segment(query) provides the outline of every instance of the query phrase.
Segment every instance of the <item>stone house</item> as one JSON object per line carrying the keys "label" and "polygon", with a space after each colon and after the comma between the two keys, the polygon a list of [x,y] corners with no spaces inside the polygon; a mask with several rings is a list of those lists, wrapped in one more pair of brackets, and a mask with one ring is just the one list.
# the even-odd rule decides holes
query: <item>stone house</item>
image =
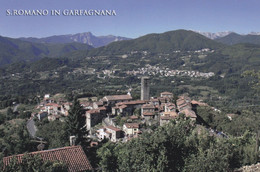
{"label": "stone house", "polygon": [[160,92],[160,97],[164,97],[172,99],[173,98],[173,94],[169,92],[162,92],[161,94]]}
{"label": "stone house", "polygon": [[152,104],[144,104],[141,108],[141,116],[146,120],[153,119],[155,115],[155,106]]}
{"label": "stone house", "polygon": [[113,126],[106,126],[108,127],[104,127],[98,130],[97,131],[97,137],[102,140],[106,138],[112,141],[113,142],[115,142],[122,137],[122,130]]}
{"label": "stone house", "polygon": [[111,107],[115,106],[116,103],[121,102],[127,102],[131,100],[132,100],[132,96],[128,94],[124,95],[116,95],[106,96],[102,99],[105,105],[106,103],[106,105]]}
{"label": "stone house", "polygon": [[123,126],[123,131],[124,131],[126,136],[130,137],[134,137],[133,136],[138,134],[139,132],[139,124],[137,123],[125,123]]}
{"label": "stone house", "polygon": [[103,118],[107,117],[106,116],[105,114],[100,113],[100,110],[98,109],[91,109],[93,110],[86,111],[85,115],[86,117],[86,126],[87,130],[90,130],[91,128],[99,123],[101,123]]}
{"label": "stone house", "polygon": [[177,118],[178,116],[177,112],[163,112],[163,113],[160,117],[160,126],[162,126],[168,123],[169,123],[170,120],[173,120]]}

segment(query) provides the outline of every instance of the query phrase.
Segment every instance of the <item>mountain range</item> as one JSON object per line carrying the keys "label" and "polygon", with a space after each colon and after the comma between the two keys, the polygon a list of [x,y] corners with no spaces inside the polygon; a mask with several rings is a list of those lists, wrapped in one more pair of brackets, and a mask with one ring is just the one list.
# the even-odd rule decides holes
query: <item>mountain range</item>
{"label": "mountain range", "polygon": [[[23,38],[15,39],[0,36],[0,66],[22,61],[29,62],[38,60],[44,57],[52,57],[60,58],[58,57],[79,58],[88,56],[107,55],[114,55],[131,53],[133,51],[147,51],[153,53],[171,53],[178,50],[187,51],[199,50],[204,48],[217,49],[221,49],[234,44],[245,43],[256,44],[260,45],[260,35],[255,35],[258,33],[252,33],[248,35],[240,35],[232,32],[223,32],[216,34],[204,33],[185,30],[176,30],[158,34],[149,34],[135,39],[113,36],[103,36],[97,37],[88,32],[79,34],[54,36],[43,38]],[[207,37],[216,37],[214,40]],[[201,34],[208,35],[206,37]],[[103,45],[102,47],[97,47],[99,46]]]}
{"label": "mountain range", "polygon": [[23,61],[27,62],[34,61],[38,60],[44,57],[58,57],[62,56],[67,53],[78,50],[89,50],[93,48],[92,46],[85,44],[75,43],[57,44],[35,43],[19,40],[21,39],[15,39],[11,38],[3,37],[0,36],[0,66],[17,62]]}
{"label": "mountain range", "polygon": [[195,32],[196,32],[202,35],[214,40],[217,39],[228,36],[229,34],[234,33],[238,35],[244,36],[249,35],[255,35],[253,36],[257,35],[260,35],[260,32],[251,32],[247,34],[238,34],[232,31],[227,31],[212,33],[213,32],[208,32],[194,31]]}
{"label": "mountain range", "polygon": [[256,35],[250,34],[246,35],[242,35],[235,33],[231,33],[225,36],[220,38],[218,38],[214,39],[218,42],[229,45],[232,45],[242,43],[247,43],[256,44],[260,45],[260,35]]}
{"label": "mountain range", "polygon": [[204,48],[217,49],[223,47],[222,44],[208,38],[192,31],[182,30],[174,30],[176,31],[171,31],[160,34],[150,34],[140,37],[136,39],[122,41],[118,42],[114,42],[106,46],[95,49],[89,51],[90,55],[101,55],[116,54],[129,53],[132,51],[146,51],[154,53],[170,53],[174,51],[180,50],[184,51],[195,50],[199,50]]}
{"label": "mountain range", "polygon": [[230,34],[230,33],[234,33],[231,31],[217,32],[216,33],[208,32],[194,31],[195,32],[196,32],[202,35],[208,37],[206,38],[214,39],[212,40],[219,38],[224,37]]}
{"label": "mountain range", "polygon": [[38,43],[73,43],[75,42],[80,43],[87,44],[91,46],[96,48],[99,47],[104,46],[112,42],[115,42],[123,40],[128,40],[131,38],[128,38],[117,36],[110,35],[106,36],[96,36],[94,35],[90,32],[87,32],[83,33],[72,34],[62,35],[57,35],[48,37],[40,38],[35,38],[31,37],[27,38],[18,38],[21,40]]}

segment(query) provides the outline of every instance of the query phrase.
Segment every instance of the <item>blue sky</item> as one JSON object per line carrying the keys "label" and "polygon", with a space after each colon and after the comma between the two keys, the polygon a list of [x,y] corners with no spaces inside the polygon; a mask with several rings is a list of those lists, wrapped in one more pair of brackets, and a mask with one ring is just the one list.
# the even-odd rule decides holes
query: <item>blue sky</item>
{"label": "blue sky", "polygon": [[[234,31],[238,33],[248,33],[252,31],[260,32],[260,0],[160,0],[71,0],[0,0],[0,35],[11,37],[44,37],[53,35],[70,34],[85,32],[91,32],[97,36],[110,34],[134,38],[151,33],[161,33],[167,31],[181,29],[193,30],[210,32],[229,31]],[[41,9],[53,10],[51,9],[109,9],[116,10],[117,16],[61,16],[6,16],[6,9],[26,10]]]}

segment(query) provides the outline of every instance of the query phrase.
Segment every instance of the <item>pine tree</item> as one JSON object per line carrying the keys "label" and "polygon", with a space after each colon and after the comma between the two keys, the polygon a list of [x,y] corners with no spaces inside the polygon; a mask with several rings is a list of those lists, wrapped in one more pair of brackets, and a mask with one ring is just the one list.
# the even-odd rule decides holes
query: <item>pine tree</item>
{"label": "pine tree", "polygon": [[70,110],[69,109],[69,114],[65,121],[66,138],[69,139],[70,136],[75,136],[76,138],[76,144],[80,144],[82,142],[84,134],[86,134],[85,121],[84,115],[84,111],[80,104],[78,100],[74,99],[73,104]]}

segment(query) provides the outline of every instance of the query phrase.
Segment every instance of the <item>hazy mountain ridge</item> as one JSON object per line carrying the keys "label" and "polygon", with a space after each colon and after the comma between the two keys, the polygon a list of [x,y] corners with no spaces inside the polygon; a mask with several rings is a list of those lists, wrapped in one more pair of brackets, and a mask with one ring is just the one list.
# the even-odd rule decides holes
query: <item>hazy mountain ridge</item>
{"label": "hazy mountain ridge", "polygon": [[118,42],[114,42],[106,46],[94,49],[89,52],[89,55],[103,55],[129,53],[132,51],[144,51],[160,53],[167,53],[179,50],[187,51],[192,50],[199,50],[204,48],[217,49],[223,47],[224,45],[192,31],[182,30],[174,30],[176,31],[171,31],[163,33],[157,34],[149,34],[135,39],[122,41]]}
{"label": "hazy mountain ridge", "polygon": [[208,37],[206,38],[214,39],[212,40],[219,38],[229,35],[229,34],[234,32],[230,31],[226,31],[213,33],[212,32],[208,32],[194,31],[202,35]]}
{"label": "hazy mountain ridge", "polygon": [[74,42],[86,44],[90,45],[96,48],[99,47],[104,46],[112,42],[115,42],[125,40],[129,40],[130,38],[123,37],[110,35],[106,36],[96,36],[94,35],[90,32],[84,32],[86,33],[82,33],[63,35],[57,35],[48,37],[40,38],[35,38],[31,37],[27,38],[19,38],[19,39],[31,42],[42,43],[72,43]]}
{"label": "hazy mountain ridge", "polygon": [[216,33],[206,32],[194,31],[196,32],[211,39],[224,44],[231,45],[242,43],[245,43],[256,44],[260,45],[260,32],[251,32],[247,34],[240,34],[230,31],[218,32]]}
{"label": "hazy mountain ridge", "polygon": [[246,35],[241,35],[236,33],[232,33],[224,37],[215,39],[217,41],[221,43],[227,44],[228,45],[232,45],[242,43],[247,43],[260,45],[260,35],[254,35],[250,34]]}
{"label": "hazy mountain ridge", "polygon": [[70,52],[78,50],[89,50],[93,48],[90,45],[77,43],[57,44],[31,43],[33,42],[24,41],[17,39],[9,38],[0,36],[0,66],[10,64],[15,62],[28,61],[28,62],[38,60],[44,57],[58,57]]}

